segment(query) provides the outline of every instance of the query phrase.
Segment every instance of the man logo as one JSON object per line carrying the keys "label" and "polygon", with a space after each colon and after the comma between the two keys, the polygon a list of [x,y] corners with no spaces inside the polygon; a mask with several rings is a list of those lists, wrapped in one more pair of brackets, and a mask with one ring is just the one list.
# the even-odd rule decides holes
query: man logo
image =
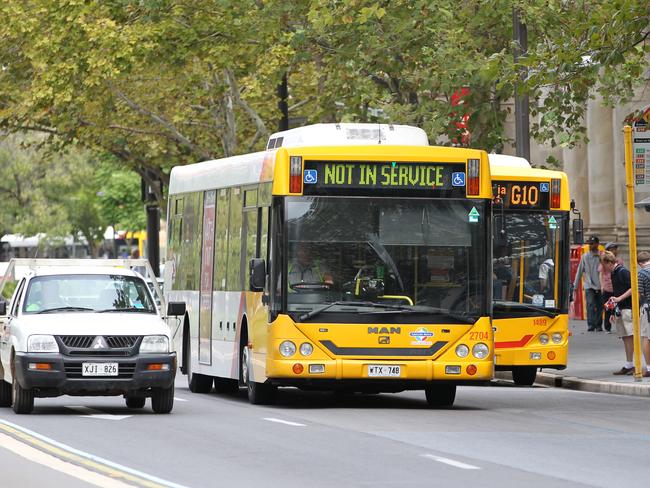
{"label": "man logo", "polygon": [[399,327],[368,327],[368,334],[400,334],[401,332],[401,328]]}
{"label": "man logo", "polygon": [[105,339],[101,336],[97,336],[93,341],[92,346],[91,344],[91,349],[108,349],[108,345]]}
{"label": "man logo", "polygon": [[388,336],[380,336],[378,339],[378,343],[381,344],[390,344],[390,337]]}

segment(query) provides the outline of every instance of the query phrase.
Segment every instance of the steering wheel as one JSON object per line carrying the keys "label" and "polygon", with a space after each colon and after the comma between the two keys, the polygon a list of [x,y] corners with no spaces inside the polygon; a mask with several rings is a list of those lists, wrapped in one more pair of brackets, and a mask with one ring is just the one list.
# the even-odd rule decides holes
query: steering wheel
{"label": "steering wheel", "polygon": [[331,290],[334,286],[330,283],[322,282],[298,282],[300,283],[289,284],[290,288],[294,291],[303,292],[308,292],[327,291]]}

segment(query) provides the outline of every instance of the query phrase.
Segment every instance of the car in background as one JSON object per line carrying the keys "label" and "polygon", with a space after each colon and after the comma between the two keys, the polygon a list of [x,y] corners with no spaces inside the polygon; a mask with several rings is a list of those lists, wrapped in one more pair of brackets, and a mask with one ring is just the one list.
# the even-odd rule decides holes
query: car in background
{"label": "car in background", "polygon": [[68,395],[123,395],[129,408],[143,408],[148,397],[155,413],[169,413],[173,409],[176,366],[176,353],[170,349],[171,340],[169,327],[163,319],[147,284],[141,275],[125,267],[108,266],[104,259],[101,265],[93,266],[93,260],[85,260],[84,265],[47,265],[47,260],[35,260],[30,272],[19,280],[10,302],[0,301],[0,321],[2,328],[0,339],[0,406],[12,406],[15,413],[30,413],[34,406],[34,398]]}

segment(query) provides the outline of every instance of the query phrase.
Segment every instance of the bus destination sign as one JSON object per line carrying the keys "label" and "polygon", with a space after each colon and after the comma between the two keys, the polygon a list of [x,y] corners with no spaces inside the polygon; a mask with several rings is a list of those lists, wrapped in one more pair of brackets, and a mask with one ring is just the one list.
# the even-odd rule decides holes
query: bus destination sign
{"label": "bus destination sign", "polygon": [[306,160],[304,164],[303,182],[305,194],[347,194],[356,193],[363,194],[392,193],[396,190],[418,191],[442,193],[449,196],[465,196],[465,165],[456,163],[389,162],[343,161],[318,161]]}
{"label": "bus destination sign", "polygon": [[517,208],[548,210],[550,207],[550,182],[535,182],[493,181],[493,193],[495,197],[499,197],[503,202],[504,208],[519,209]]}

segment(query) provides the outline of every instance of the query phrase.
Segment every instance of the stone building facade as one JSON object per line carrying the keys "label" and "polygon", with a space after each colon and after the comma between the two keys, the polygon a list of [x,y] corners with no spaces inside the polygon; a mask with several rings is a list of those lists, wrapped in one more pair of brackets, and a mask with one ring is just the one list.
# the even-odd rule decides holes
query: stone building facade
{"label": "stone building facade", "polygon": [[[623,126],[626,115],[650,105],[650,80],[636,91],[634,98],[628,103],[615,107],[604,107],[600,99],[591,100],[587,105],[586,124],[589,143],[570,149],[540,145],[531,139],[531,163],[536,166],[544,164],[548,157],[552,156],[561,162],[569,180],[571,198],[575,200],[577,209],[581,211],[584,222],[585,236],[597,235],[603,243],[607,241],[616,241],[624,259],[628,262],[629,253],[625,179]],[[650,250],[650,213],[641,208],[635,210],[638,249]],[[515,140],[514,105],[512,103],[506,127],[507,134],[511,139]],[[635,193],[635,201],[650,197],[650,193]],[[507,154],[515,154],[515,147],[507,146],[504,151]]]}

